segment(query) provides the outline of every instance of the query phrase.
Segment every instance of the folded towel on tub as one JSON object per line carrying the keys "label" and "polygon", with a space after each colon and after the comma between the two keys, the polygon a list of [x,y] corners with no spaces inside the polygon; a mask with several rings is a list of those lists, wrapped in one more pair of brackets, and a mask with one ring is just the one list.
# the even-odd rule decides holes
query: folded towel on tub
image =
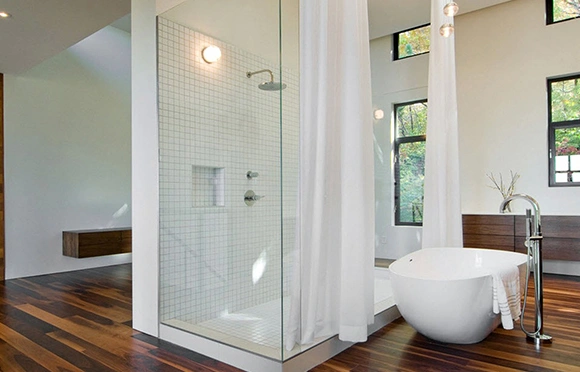
{"label": "folded towel on tub", "polygon": [[513,265],[505,265],[507,266],[496,267],[492,268],[491,272],[493,280],[493,311],[496,315],[501,313],[501,318],[503,329],[514,329],[513,319],[517,319],[521,313],[521,303],[520,280],[519,270],[517,266]]}

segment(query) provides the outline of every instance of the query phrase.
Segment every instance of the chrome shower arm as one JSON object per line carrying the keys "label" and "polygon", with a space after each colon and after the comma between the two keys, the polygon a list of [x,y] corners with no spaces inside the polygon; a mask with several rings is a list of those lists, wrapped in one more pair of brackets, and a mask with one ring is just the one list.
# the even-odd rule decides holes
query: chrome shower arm
{"label": "chrome shower arm", "polygon": [[264,69],[253,72],[247,72],[246,75],[249,78],[256,74],[267,72],[270,76],[270,82],[274,82],[274,77],[273,72],[269,69]]}

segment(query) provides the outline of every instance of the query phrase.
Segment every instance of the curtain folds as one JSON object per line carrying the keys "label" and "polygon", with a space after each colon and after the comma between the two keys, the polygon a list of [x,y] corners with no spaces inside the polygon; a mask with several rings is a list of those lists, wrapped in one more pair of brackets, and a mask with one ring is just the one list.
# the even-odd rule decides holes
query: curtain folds
{"label": "curtain folds", "polygon": [[291,293],[290,313],[285,340],[286,349],[291,350],[296,343],[305,344],[312,342],[315,338],[337,334],[341,340],[354,342],[365,341],[367,337],[367,325],[373,322],[374,294],[374,195],[372,110],[370,78],[370,66],[367,0],[302,0],[301,5],[301,49],[300,106],[301,110],[300,139],[300,178],[294,271]]}
{"label": "curtain folds", "polygon": [[424,189],[423,236],[422,248],[439,247],[463,247],[462,232],[461,200],[459,170],[458,129],[456,85],[455,54],[455,40],[453,34],[447,38],[440,35],[439,29],[442,24],[452,22],[452,18],[444,16],[443,9],[448,0],[431,0],[431,31],[429,65],[428,98],[428,113]]}

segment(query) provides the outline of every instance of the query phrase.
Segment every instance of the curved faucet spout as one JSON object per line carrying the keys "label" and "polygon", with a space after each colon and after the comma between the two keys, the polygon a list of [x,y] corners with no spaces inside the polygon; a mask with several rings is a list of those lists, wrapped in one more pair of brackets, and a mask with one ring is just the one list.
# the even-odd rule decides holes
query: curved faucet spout
{"label": "curved faucet spout", "polygon": [[539,235],[540,233],[541,220],[540,213],[540,208],[538,202],[532,197],[526,194],[515,194],[506,198],[501,202],[499,210],[500,213],[504,213],[507,207],[510,202],[516,199],[520,199],[528,201],[532,206],[534,214],[533,215],[533,225],[534,231],[531,233],[534,235]]}
{"label": "curved faucet spout", "polygon": [[500,205],[500,213],[504,213],[507,206],[512,200],[518,199],[522,199],[528,201],[533,206],[534,214],[539,214],[540,210],[540,208],[538,202],[532,197],[526,194],[514,194],[504,199]]}

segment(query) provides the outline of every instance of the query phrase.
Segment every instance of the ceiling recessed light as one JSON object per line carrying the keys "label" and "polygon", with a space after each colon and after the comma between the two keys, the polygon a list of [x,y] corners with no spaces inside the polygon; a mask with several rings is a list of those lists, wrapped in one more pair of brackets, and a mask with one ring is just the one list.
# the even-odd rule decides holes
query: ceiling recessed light
{"label": "ceiling recessed light", "polygon": [[8,13],[3,11],[0,11],[0,18],[8,18],[12,16]]}

